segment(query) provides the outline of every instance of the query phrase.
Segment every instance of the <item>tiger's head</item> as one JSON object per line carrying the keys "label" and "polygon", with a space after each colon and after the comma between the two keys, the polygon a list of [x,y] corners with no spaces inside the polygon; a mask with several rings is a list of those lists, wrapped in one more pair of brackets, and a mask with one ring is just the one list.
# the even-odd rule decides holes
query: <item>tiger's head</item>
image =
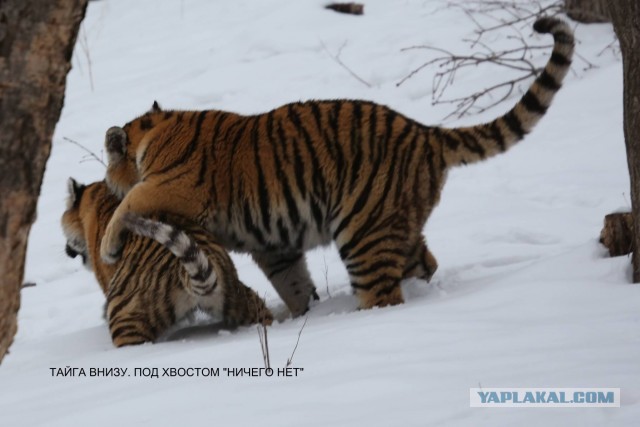
{"label": "tiger's head", "polygon": [[100,260],[99,253],[100,242],[109,221],[118,204],[118,199],[112,194],[104,181],[95,182],[88,185],[79,184],[72,178],[68,179],[68,192],[66,209],[61,218],[62,229],[66,239],[65,252],[71,258],[81,257],[84,266],[95,273],[101,286],[105,292],[108,281],[115,270],[115,266],[105,264]]}
{"label": "tiger's head", "polygon": [[80,205],[86,186],[78,183],[72,178],[68,179],[68,191],[66,209],[62,217],[61,223],[66,240],[65,252],[69,257],[74,258],[80,255],[84,266],[91,270],[91,264],[89,261],[89,256],[85,232],[82,219],[80,215]]}
{"label": "tiger's head", "polygon": [[146,137],[151,136],[159,124],[171,118],[171,112],[164,112],[155,100],[151,109],[144,114],[131,121],[122,127],[114,126],[108,129],[105,136],[105,147],[108,157],[108,164],[106,177],[107,184],[111,190],[121,200],[135,184],[141,180],[138,170],[136,155],[137,149],[143,141],[147,141]]}

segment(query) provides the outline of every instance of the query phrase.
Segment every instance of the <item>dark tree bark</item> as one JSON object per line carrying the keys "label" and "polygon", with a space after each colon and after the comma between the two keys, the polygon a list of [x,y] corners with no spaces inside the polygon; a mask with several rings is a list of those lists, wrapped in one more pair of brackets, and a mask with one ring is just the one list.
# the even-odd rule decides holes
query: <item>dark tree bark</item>
{"label": "dark tree bark", "polygon": [[631,213],[613,213],[605,216],[603,228],[600,235],[600,241],[609,251],[609,255],[613,257],[629,254],[634,251],[634,236],[633,227],[634,221]]}
{"label": "dark tree bark", "polygon": [[327,9],[333,10],[340,13],[358,15],[362,15],[364,10],[364,5],[357,3],[332,3],[324,7]]}
{"label": "dark tree bark", "polygon": [[49,157],[52,135],[63,105],[66,76],[70,68],[70,62],[80,23],[85,13],[87,0],[0,0],[0,362],[7,351],[17,330],[17,314],[20,304],[20,293],[24,272],[24,261],[29,231],[36,215],[36,208],[46,161]]}
{"label": "dark tree bark", "polygon": [[568,16],[572,19],[579,22],[584,23],[612,22],[608,4],[618,0],[565,0],[565,9]]}
{"label": "dark tree bark", "polygon": [[[619,40],[623,61],[623,107],[624,133],[631,187],[631,196],[632,212],[634,223],[634,248],[640,248],[640,80],[637,75],[640,68],[640,2],[636,0],[616,0],[609,3],[610,11],[615,32]],[[640,283],[640,250],[635,250],[632,257],[633,273],[633,283]]]}

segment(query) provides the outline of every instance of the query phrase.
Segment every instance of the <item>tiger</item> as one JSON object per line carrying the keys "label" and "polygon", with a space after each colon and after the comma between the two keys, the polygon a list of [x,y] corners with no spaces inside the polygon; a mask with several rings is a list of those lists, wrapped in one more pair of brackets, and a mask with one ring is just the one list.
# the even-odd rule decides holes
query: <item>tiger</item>
{"label": "tiger", "polygon": [[67,240],[65,251],[70,258],[80,255],[85,266],[92,270],[107,300],[106,313],[113,344],[119,347],[155,341],[182,320],[187,319],[199,309],[222,321],[228,328],[255,323],[272,324],[273,317],[262,298],[240,281],[229,254],[213,240],[210,233],[195,225],[187,226],[177,221],[173,226],[162,217],[160,221],[131,214],[123,218],[125,226],[134,234],[125,247],[120,261],[112,265],[102,262],[99,256],[99,245],[109,220],[120,202],[111,192],[103,180],[85,186],[69,178],[67,206],[60,221]]}
{"label": "tiger", "polygon": [[225,111],[164,111],[156,101],[148,112],[121,127],[113,126],[104,134],[108,162],[106,183],[122,201],[107,228],[99,252],[105,262],[117,261],[126,238],[124,216],[131,212],[144,216],[162,212],[190,219],[210,231],[226,249],[250,253],[294,316],[305,313],[316,293],[305,262],[304,251],[335,242],[361,309],[404,303],[400,282],[411,277],[430,281],[438,265],[421,231],[439,199],[449,168],[478,162],[504,152],[525,137],[547,111],[570,67],[574,46],[573,32],[563,20],[545,16],[534,23],[534,30],[555,38],[550,59],[523,96],[507,113],[489,122],[473,126],[452,128],[424,125],[385,106],[364,100],[318,100],[290,103],[263,114],[243,115]]}

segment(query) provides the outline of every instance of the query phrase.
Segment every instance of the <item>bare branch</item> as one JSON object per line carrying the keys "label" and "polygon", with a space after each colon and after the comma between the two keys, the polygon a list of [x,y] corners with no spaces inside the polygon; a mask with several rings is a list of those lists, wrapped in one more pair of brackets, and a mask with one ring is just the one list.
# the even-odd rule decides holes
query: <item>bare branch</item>
{"label": "bare branch", "polygon": [[355,78],[370,89],[374,86],[362,78],[342,62],[340,58],[342,51],[346,45],[347,41],[344,42],[335,55],[331,54],[327,47],[321,39],[320,42],[324,51],[337,63],[348,72]]}
{"label": "bare branch", "polygon": [[[267,325],[260,322],[263,315],[262,312],[262,308],[256,303],[255,309],[257,314],[257,319],[259,320],[259,323],[256,325],[264,364],[266,369],[271,369],[270,360],[270,356],[268,342],[268,338]],[[266,294],[263,298],[263,302],[266,296]]]}
{"label": "bare branch", "polygon": [[265,368],[271,368],[270,363],[270,359],[268,343],[268,339],[267,326],[266,326],[258,322],[257,328],[262,355]]}
{"label": "bare branch", "polygon": [[328,294],[329,298],[332,298],[329,287],[328,274],[328,266],[326,262],[326,258],[324,254],[323,255],[324,269],[324,273],[327,296]]}
{"label": "bare branch", "polygon": [[298,346],[302,332],[307,322],[308,318],[306,316],[303,324],[299,331],[296,343],[291,355],[287,360],[286,367],[289,367],[292,363],[293,358],[296,350]]}
{"label": "bare branch", "polygon": [[[472,113],[477,114],[481,113],[499,104],[510,97],[516,87],[516,83],[531,78],[527,75],[497,84],[484,89],[469,96],[442,100],[437,101],[442,104],[456,104],[456,109],[451,113],[444,118],[446,119],[453,117],[461,118]],[[493,98],[494,92],[505,87],[507,91],[501,96],[490,103],[480,107],[476,105],[477,101],[482,98],[488,96]]]}
{"label": "bare branch", "polygon": [[73,144],[77,146],[83,150],[88,153],[88,155],[94,159],[99,162],[106,168],[107,166],[105,162],[92,151],[87,148],[82,144],[78,142],[67,137],[63,137],[64,140]]}
{"label": "bare branch", "polygon": [[[552,45],[544,45],[530,46],[526,45],[496,52],[487,48],[487,52],[482,52],[469,55],[457,55],[447,50],[431,46],[413,46],[403,50],[414,49],[424,49],[444,54],[423,63],[395,85],[399,86],[421,70],[432,65],[440,69],[433,75],[433,104],[455,104],[456,108],[447,118],[454,116],[459,118],[472,113],[480,113],[498,104],[509,97],[515,88],[516,83],[535,77],[541,68],[536,66],[527,58],[533,50],[551,49]],[[448,99],[444,98],[445,93],[455,80],[456,73],[463,68],[480,66],[478,65],[488,65],[512,69],[520,72],[520,75],[508,81],[491,86],[483,90],[464,97]],[[504,88],[508,89],[498,99],[479,107],[478,102],[486,97],[492,99],[495,92]],[[479,46],[485,47],[483,43]]]}
{"label": "bare branch", "polygon": [[614,34],[614,39],[606,46],[595,56],[599,57],[601,56],[608,50],[610,50],[615,58],[620,58],[621,56],[620,48],[618,39],[617,39]]}
{"label": "bare branch", "polygon": [[78,42],[86,58],[91,91],[94,92],[94,84],[92,72],[92,62],[88,43],[87,32],[83,23],[81,26]]}
{"label": "bare branch", "polygon": [[[456,54],[448,50],[428,45],[406,47],[400,51],[422,49],[430,53],[430,58],[414,69],[395,85],[400,86],[424,69],[432,66],[436,70],[433,76],[432,105],[451,104],[456,107],[446,118],[456,117],[460,118],[468,115],[481,113],[497,105],[511,96],[517,88],[518,83],[533,79],[543,69],[534,64],[535,52],[551,50],[554,44],[532,45],[525,35],[530,29],[534,21],[541,16],[553,16],[562,12],[563,2],[559,0],[548,1],[540,0],[523,1],[507,0],[450,0],[448,4],[463,11],[475,27],[472,38],[462,40],[469,43],[471,49],[481,50],[471,54]],[[516,72],[514,77],[466,96],[449,98],[445,96],[454,83],[458,72],[466,68],[479,66],[512,70]],[[516,47],[496,50],[483,40],[486,36],[501,31],[510,31],[506,38],[516,44]],[[585,70],[596,66],[585,58],[576,53],[576,57],[586,64]]]}

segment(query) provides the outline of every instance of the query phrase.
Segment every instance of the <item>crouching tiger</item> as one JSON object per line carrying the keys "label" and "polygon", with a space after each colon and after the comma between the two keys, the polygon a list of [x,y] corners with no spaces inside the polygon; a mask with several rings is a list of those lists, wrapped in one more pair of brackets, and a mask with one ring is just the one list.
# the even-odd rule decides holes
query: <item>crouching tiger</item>
{"label": "crouching tiger", "polygon": [[123,247],[126,213],[133,212],[144,216],[162,212],[184,217],[205,227],[226,249],[250,252],[294,315],[304,313],[315,290],[305,264],[304,251],[335,240],[362,308],[403,303],[400,281],[412,277],[429,280],[438,266],[427,247],[421,230],[439,200],[448,169],[483,160],[503,152],[522,139],[546,112],[570,67],[574,43],[572,31],[564,21],[544,17],[535,23],[534,30],[554,35],[553,52],[544,69],[513,108],[491,122],[469,127],[447,128],[425,126],[382,105],[356,100],[312,101],[289,104],[264,114],[245,116],[223,111],[162,111],[156,102],[150,111],[123,126],[108,129],[105,142],[109,158],[107,184],[123,199],[107,228],[101,247],[101,257],[114,263]]}
{"label": "crouching tiger", "polygon": [[103,263],[99,256],[99,245],[107,225],[119,202],[103,181],[84,186],[70,179],[67,208],[62,217],[62,226],[67,239],[66,252],[71,257],[81,256],[85,265],[93,271],[107,300],[106,314],[113,342],[116,347],[153,341],[182,319],[200,309],[232,327],[260,322],[267,324],[272,323],[272,315],[259,296],[239,280],[233,264],[226,251],[214,242],[210,234],[198,226],[186,226],[182,224],[178,228],[168,223],[144,218],[132,214],[123,218],[125,226],[134,233],[123,250],[121,260],[113,265]]}

